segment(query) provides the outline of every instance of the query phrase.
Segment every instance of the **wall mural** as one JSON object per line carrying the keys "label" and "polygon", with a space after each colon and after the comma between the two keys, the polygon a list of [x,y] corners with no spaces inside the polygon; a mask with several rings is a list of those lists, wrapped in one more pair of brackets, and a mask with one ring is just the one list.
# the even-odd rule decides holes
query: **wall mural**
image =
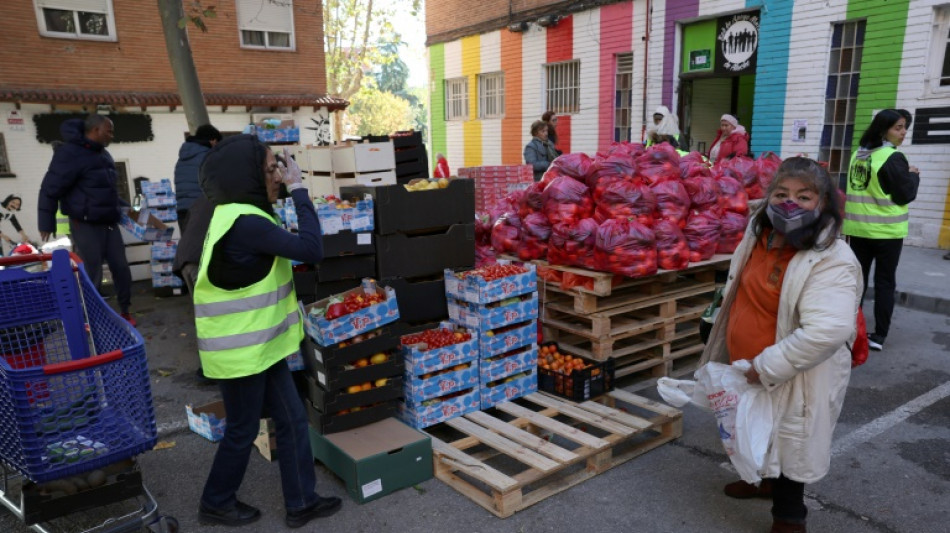
{"label": "wall mural", "polygon": [[331,123],[328,115],[324,116],[321,112],[316,118],[312,117],[310,119],[315,125],[306,127],[306,129],[314,131],[316,136],[315,145],[320,146],[329,146],[332,142],[332,138]]}

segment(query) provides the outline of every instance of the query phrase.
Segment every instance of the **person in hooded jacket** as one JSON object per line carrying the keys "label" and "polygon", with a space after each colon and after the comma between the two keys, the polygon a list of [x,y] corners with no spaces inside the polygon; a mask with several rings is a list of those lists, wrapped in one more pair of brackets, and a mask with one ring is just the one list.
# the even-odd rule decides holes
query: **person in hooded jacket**
{"label": "person in hooded jacket", "polygon": [[[237,499],[236,494],[242,482],[264,410],[275,420],[286,525],[291,528],[302,527],[314,518],[333,515],[341,506],[340,498],[318,496],[306,414],[285,358],[298,350],[304,334],[293,283],[291,260],[317,264],[322,258],[322,238],[317,214],[301,179],[301,171],[285,149],[280,165],[273,152],[253,135],[236,135],[220,141],[208,154],[200,171],[200,185],[214,208],[201,255],[194,291],[195,317],[199,354],[205,376],[217,380],[227,414],[227,427],[220,442],[199,502],[199,519],[204,523],[238,526],[259,520],[260,510]],[[283,182],[287,186],[297,210],[299,229],[297,234],[288,233],[279,224],[272,208]]]}
{"label": "person in hooded jacket", "polygon": [[728,114],[723,114],[720,123],[720,128],[711,146],[709,151],[706,155],[712,163],[727,160],[737,156],[749,156],[749,136],[745,128],[740,124],[735,116]]}
{"label": "person in hooded jacket", "polygon": [[832,436],[850,378],[851,355],[848,343],[855,339],[857,312],[862,291],[860,265],[849,247],[838,235],[842,220],[837,189],[828,172],[815,161],[802,157],[791,157],[780,164],[762,207],[752,216],[744,236],[733,257],[724,290],[722,303],[699,363],[712,361],[727,364],[743,359],[752,361],[745,378],[750,384],[761,384],[771,397],[773,424],[758,487],[740,480],[724,486],[725,495],[735,498],[770,497],[772,501],[773,533],[805,533],[807,510],[804,503],[804,485],[824,478],[830,468]]}
{"label": "person in hooded jacket", "polygon": [[38,201],[38,226],[42,240],[46,242],[56,231],[57,206],[69,220],[70,234],[75,250],[84,263],[85,271],[98,290],[102,287],[102,260],[107,261],[115,288],[121,315],[132,325],[136,324],[130,313],[132,277],[119,227],[122,210],[129,206],[120,198],[117,186],[117,174],[113,158],[106,149],[113,139],[114,127],[110,119],[101,115],[91,114],[85,119],[71,119],[63,122],[60,129],[64,144],[56,150],[41,184]]}
{"label": "person in hooded jacket", "polygon": [[905,156],[897,149],[903,142],[910,124],[905,110],[885,109],[877,114],[859,140],[860,147],[853,155],[849,167],[843,233],[849,236],[850,245],[861,264],[866,287],[871,267],[874,263],[874,332],[868,335],[869,348],[881,351],[889,330],[893,312],[896,281],[896,272],[902,249],[904,237],[908,234],[908,204],[916,198],[920,180],[918,168],[909,164]]}
{"label": "person in hooded jacket", "polygon": [[666,142],[679,149],[685,149],[686,147],[681,145],[681,134],[678,123],[678,118],[665,106],[660,105],[655,111],[653,115],[653,125],[647,128],[647,137],[645,141],[645,146],[648,147],[661,142]]}
{"label": "person in hooded jacket", "polygon": [[174,182],[176,195],[178,220],[179,227],[182,234],[186,231],[189,218],[189,211],[196,200],[201,194],[199,183],[199,169],[207,154],[216,143],[222,140],[222,135],[214,126],[206,124],[198,127],[193,136],[189,136],[179,149],[179,157],[174,170]]}

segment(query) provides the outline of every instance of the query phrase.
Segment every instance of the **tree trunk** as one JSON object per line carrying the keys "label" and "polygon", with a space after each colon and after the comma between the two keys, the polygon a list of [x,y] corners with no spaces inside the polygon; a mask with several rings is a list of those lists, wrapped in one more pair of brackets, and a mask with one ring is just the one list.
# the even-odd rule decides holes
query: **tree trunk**
{"label": "tree trunk", "polygon": [[184,12],[181,0],[157,0],[162,23],[167,52],[185,113],[189,131],[193,134],[199,126],[210,123],[193,58],[186,30],[178,26],[178,21],[184,19]]}

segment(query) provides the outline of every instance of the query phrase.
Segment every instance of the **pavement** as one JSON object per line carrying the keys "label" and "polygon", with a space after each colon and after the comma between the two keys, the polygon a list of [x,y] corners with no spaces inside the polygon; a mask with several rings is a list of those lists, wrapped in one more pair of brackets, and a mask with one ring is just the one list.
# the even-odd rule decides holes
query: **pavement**
{"label": "pavement", "polygon": [[[842,414],[835,432],[831,472],[821,481],[805,486],[810,531],[853,533],[936,533],[950,530],[950,461],[947,444],[950,440],[950,302],[950,262],[940,259],[945,251],[906,247],[898,271],[898,306],[885,351],[871,353],[868,363],[853,372]],[[736,501],[721,494],[722,486],[736,479],[709,414],[688,406],[683,408],[683,436],[502,520],[496,517],[435,478],[361,506],[351,500],[339,478],[317,462],[318,491],[344,498],[343,510],[332,517],[315,521],[300,531],[338,531],[375,533],[488,532],[534,533],[548,531],[696,533],[765,533],[770,526],[769,501]],[[145,484],[158,501],[160,513],[178,518],[182,531],[228,531],[198,524],[196,503],[217,446],[187,429],[185,404],[199,405],[218,399],[217,387],[198,384],[193,373],[198,365],[189,297],[155,298],[146,282],[134,285],[133,308],[146,343],[160,447],[139,456]],[[263,510],[260,522],[240,530],[250,532],[285,531],[278,466],[253,452],[239,497]],[[78,532],[120,513],[116,508],[96,508],[57,521],[49,531]],[[29,530],[11,514],[0,508],[0,532],[25,533]],[[618,386],[651,399],[659,399],[655,391],[620,381]]]}

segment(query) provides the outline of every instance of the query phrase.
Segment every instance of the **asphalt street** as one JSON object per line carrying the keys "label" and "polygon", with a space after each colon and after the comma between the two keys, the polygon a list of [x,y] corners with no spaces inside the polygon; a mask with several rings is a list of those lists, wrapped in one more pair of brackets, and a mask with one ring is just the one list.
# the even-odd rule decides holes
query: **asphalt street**
{"label": "asphalt street", "polygon": [[[872,353],[867,364],[854,371],[842,415],[836,430],[831,472],[824,480],[806,487],[810,532],[885,533],[934,533],[950,531],[950,331],[950,316],[898,307],[885,351]],[[710,414],[685,406],[682,437],[505,519],[499,519],[435,478],[361,506],[349,499],[340,480],[318,463],[318,489],[324,494],[344,497],[344,508],[332,518],[315,521],[302,530],[356,533],[487,532],[531,533],[549,531],[698,533],[723,532],[768,532],[771,522],[767,500],[735,501],[721,494],[722,486],[734,480]],[[216,387],[197,384],[194,376],[197,356],[188,298],[156,299],[147,285],[137,284],[133,302],[142,334],[146,337],[156,415],[164,448],[139,456],[146,485],[158,500],[161,512],[178,518],[182,531],[226,531],[197,524],[196,503],[216,446],[186,429],[185,404],[203,404],[216,398]],[[239,531],[284,531],[278,467],[255,452],[239,497],[263,510],[263,520]],[[17,533],[29,531],[19,520],[0,507],[0,531]],[[116,510],[83,512],[84,521],[104,520]],[[78,531],[77,517],[55,523],[63,531]],[[636,392],[657,400],[654,389]]]}

